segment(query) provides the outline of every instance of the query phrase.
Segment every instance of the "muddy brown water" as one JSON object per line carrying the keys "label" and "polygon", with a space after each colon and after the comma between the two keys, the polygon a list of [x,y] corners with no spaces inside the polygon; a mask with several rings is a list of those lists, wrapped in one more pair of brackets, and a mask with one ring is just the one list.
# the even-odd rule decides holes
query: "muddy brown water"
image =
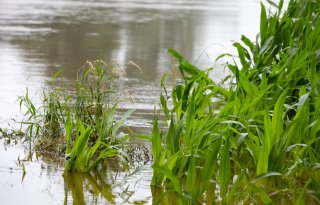
{"label": "muddy brown water", "polygon": [[[165,51],[169,48],[173,48],[180,52],[193,63],[201,68],[216,67],[215,73],[211,76],[218,81],[224,74],[223,67],[213,61],[222,52],[233,52],[232,42],[240,39],[242,33],[254,40],[259,27],[259,2],[255,0],[222,1],[218,0],[101,0],[84,1],[68,0],[0,0],[0,127],[16,126],[12,119],[20,119],[21,115],[17,101],[17,96],[22,95],[28,86],[33,98],[37,99],[37,91],[46,86],[45,82],[55,72],[62,68],[64,70],[62,76],[66,82],[74,80],[78,69],[88,60],[102,59],[107,62],[114,59],[127,75],[118,80],[119,97],[130,95],[131,102],[121,104],[125,108],[137,108],[136,115],[126,123],[138,131],[149,133],[154,106],[158,106],[159,84],[162,74],[172,68],[173,60]],[[20,143],[7,145],[1,139],[0,154],[0,204],[148,204],[152,204],[152,194],[149,186],[152,174],[150,164],[142,165],[139,172],[132,176],[127,171],[107,166],[105,173],[75,174],[62,177],[63,166],[32,155],[32,160],[28,160],[28,149]],[[27,173],[23,176],[22,162]],[[131,61],[141,68],[142,72],[131,63]],[[22,161],[19,165],[18,158]]]}

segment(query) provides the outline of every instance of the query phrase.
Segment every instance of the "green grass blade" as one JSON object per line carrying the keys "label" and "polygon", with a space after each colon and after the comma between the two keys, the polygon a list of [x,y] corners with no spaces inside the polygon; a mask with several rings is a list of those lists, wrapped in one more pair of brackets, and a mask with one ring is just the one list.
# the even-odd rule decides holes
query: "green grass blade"
{"label": "green grass blade", "polygon": [[211,179],[212,178],[215,171],[215,169],[217,161],[217,156],[219,152],[221,145],[221,139],[218,139],[212,144],[208,150],[208,155],[205,164],[201,173],[200,180],[201,193],[204,193],[208,187]]}
{"label": "green grass blade", "polygon": [[184,59],[185,58],[176,51],[172,49],[168,49],[168,51],[167,52],[173,56],[176,57],[179,62],[179,68],[180,68],[182,72],[186,72],[192,75],[196,75],[201,72],[201,70],[194,66]]}
{"label": "green grass blade", "polygon": [[194,149],[191,150],[191,155],[189,159],[189,164],[187,172],[187,177],[186,181],[187,191],[193,198],[195,197],[197,188],[196,179],[196,163],[194,153]]}
{"label": "green grass blade", "polygon": [[253,53],[254,49],[254,44],[250,39],[243,35],[242,34],[241,41],[242,41],[246,44],[244,45],[247,45],[252,53]]}
{"label": "green grass blade", "polygon": [[284,90],[278,99],[275,105],[275,106],[272,118],[271,129],[271,138],[270,140],[272,145],[277,136],[280,136],[283,132],[283,121],[284,105],[286,100],[287,94],[287,90]]}
{"label": "green grass blade", "polygon": [[182,189],[181,188],[179,179],[174,176],[173,174],[167,167],[161,166],[154,164],[153,167],[154,170],[165,175],[169,180],[170,178],[170,181],[173,185],[175,190],[181,193],[182,193]]}
{"label": "green grass blade", "polygon": [[227,138],[222,149],[220,167],[219,172],[220,182],[220,186],[222,201],[225,202],[227,194],[229,183],[231,175],[230,159],[230,155],[229,150],[230,142],[228,138]]}
{"label": "green grass blade", "polygon": [[306,203],[306,195],[307,189],[312,180],[310,178],[303,188],[297,199],[295,203],[295,205],[301,205]]}
{"label": "green grass blade", "polygon": [[174,119],[172,116],[171,119],[168,131],[166,137],[166,141],[168,153],[169,157],[175,153],[175,126]]}
{"label": "green grass blade", "polygon": [[258,161],[257,165],[257,169],[256,174],[258,175],[268,172],[268,158],[269,154],[268,150],[268,146],[266,143],[262,145],[260,149]]}
{"label": "green grass blade", "polygon": [[244,178],[244,172],[241,172],[241,173],[237,178],[233,185],[232,184],[232,188],[231,188],[226,200],[226,204],[235,204],[233,203],[234,201],[234,196],[236,192],[239,188],[240,185],[243,184]]}
{"label": "green grass blade", "polygon": [[269,114],[267,110],[265,110],[264,115],[264,134],[263,139],[261,139],[262,143],[260,147],[259,156],[257,164],[257,168],[256,173],[257,176],[268,172],[269,156],[269,155],[271,148],[271,137],[269,129],[271,128],[271,121],[269,117]]}
{"label": "green grass blade", "polygon": [[123,126],[124,126],[125,122],[132,114],[135,110],[136,109],[132,109],[130,110],[129,110],[125,113],[124,114],[120,120],[118,120],[115,122],[113,127],[112,128],[112,135],[115,136],[118,131],[119,128]]}
{"label": "green grass blade", "polygon": [[69,154],[71,150],[71,138],[73,126],[73,123],[70,117],[70,113],[68,116],[65,124],[66,136],[65,135],[67,144],[66,147],[66,154]]}
{"label": "green grass blade", "polygon": [[152,137],[152,152],[154,160],[154,164],[157,165],[159,164],[159,162],[162,152],[161,154],[162,149],[161,142],[161,137],[158,125],[158,119],[156,116],[153,122]]}
{"label": "green grass blade", "polygon": [[253,193],[258,196],[263,203],[264,204],[272,204],[273,202],[273,200],[267,195],[263,189],[258,186],[254,185],[251,188]]}
{"label": "green grass blade", "polygon": [[265,7],[262,2],[261,4],[261,8],[260,19],[260,30],[261,44],[263,44],[265,40],[267,32],[267,16]]}
{"label": "green grass blade", "polygon": [[269,172],[256,176],[254,180],[253,181],[254,183],[259,180],[274,176],[282,176],[282,174],[277,172]]}

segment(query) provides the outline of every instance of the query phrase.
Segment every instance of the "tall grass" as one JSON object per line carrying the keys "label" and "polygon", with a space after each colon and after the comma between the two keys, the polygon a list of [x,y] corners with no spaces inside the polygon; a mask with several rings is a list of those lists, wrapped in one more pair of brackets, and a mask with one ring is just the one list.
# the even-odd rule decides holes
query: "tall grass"
{"label": "tall grass", "polygon": [[[169,123],[166,130],[160,131],[157,118],[155,117],[152,134],[152,152],[154,157],[152,185],[164,187],[177,193],[182,203],[196,204],[205,202],[205,196],[213,193],[208,191],[209,184],[215,184],[217,193],[215,203],[229,204],[241,200],[245,202],[269,204],[273,203],[282,204],[288,199],[299,204],[310,202],[319,203],[320,161],[319,151],[320,115],[319,87],[320,45],[320,1],[299,0],[289,1],[287,11],[282,11],[283,1],[280,1],[275,12],[268,12],[261,3],[260,32],[255,42],[242,35],[241,42],[233,43],[238,52],[238,59],[227,65],[232,74],[228,77],[230,84],[226,85],[215,84],[208,76],[210,70],[201,70],[190,63],[174,50],[168,50],[179,62],[179,68],[182,75],[181,81],[176,84],[170,96],[167,96],[163,80],[161,85],[164,91],[160,97],[162,109]],[[173,108],[168,107],[168,99],[172,100]],[[223,57],[231,54],[223,54],[218,59]]]}

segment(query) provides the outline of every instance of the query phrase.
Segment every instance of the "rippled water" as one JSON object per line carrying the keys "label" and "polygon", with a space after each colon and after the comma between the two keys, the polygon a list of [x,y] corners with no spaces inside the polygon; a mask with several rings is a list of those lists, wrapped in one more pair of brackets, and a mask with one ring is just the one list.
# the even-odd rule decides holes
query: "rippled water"
{"label": "rippled water", "polygon": [[[255,0],[222,1],[214,0],[96,0],[89,1],[62,0],[0,0],[0,125],[13,124],[12,118],[20,119],[19,107],[16,101],[18,95],[22,95],[28,85],[31,95],[45,87],[45,82],[56,71],[63,68],[62,76],[67,82],[75,79],[77,70],[88,60],[102,59],[106,61],[115,60],[126,72],[126,76],[118,81],[120,97],[130,97],[133,102],[122,104],[126,108],[138,108],[136,115],[128,123],[138,131],[149,132],[153,109],[158,104],[159,88],[159,81],[163,73],[172,68],[173,60],[165,51],[169,48],[176,49],[192,62],[202,68],[216,66],[216,70],[213,79],[218,80],[223,74],[223,69],[214,63],[214,59],[223,52],[232,52],[232,42],[239,39],[243,33],[254,40],[259,26],[259,2]],[[4,204],[19,204],[23,202],[37,204],[71,204],[74,197],[84,199],[88,204],[101,203],[133,203],[138,201],[142,203],[152,203],[150,187],[151,166],[143,166],[140,172],[134,177],[124,177],[127,173],[119,174],[115,180],[108,179],[108,174],[115,178],[117,172],[108,172],[101,177],[106,181],[101,182],[96,175],[71,176],[67,180],[62,177],[63,167],[55,163],[51,164],[42,159],[25,162],[26,176],[22,181],[22,168],[16,161],[29,155],[22,146],[0,146],[0,201]],[[78,184],[83,190],[72,190],[72,184]],[[110,190],[108,196],[104,196],[100,190]],[[133,65],[130,61],[139,66],[143,72]],[[138,178],[144,179],[137,183]],[[80,204],[84,202],[75,201]]]}

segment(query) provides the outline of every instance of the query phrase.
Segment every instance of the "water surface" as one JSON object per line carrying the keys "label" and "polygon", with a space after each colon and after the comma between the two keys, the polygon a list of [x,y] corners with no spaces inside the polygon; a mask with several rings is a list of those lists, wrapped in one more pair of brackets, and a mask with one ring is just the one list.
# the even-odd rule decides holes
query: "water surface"
{"label": "water surface", "polygon": [[[169,1],[163,0],[100,1],[32,0],[1,0],[0,5],[0,88],[0,122],[4,122],[18,114],[18,107],[14,105],[17,95],[22,95],[27,85],[34,91],[39,90],[50,76],[59,69],[64,69],[63,76],[68,80],[74,79],[77,71],[87,60],[94,60],[100,58],[108,62],[113,59],[128,73],[122,80],[122,90],[133,95],[138,107],[142,109],[150,109],[157,100],[158,95],[159,80],[164,72],[172,68],[172,58],[165,52],[169,48],[173,48],[179,51],[188,59],[200,67],[205,68],[214,66],[213,60],[221,53],[231,51],[232,41],[239,39],[242,33],[254,38],[258,30],[259,4],[256,0],[228,1],[220,1],[204,0],[200,1],[184,0]],[[222,73],[223,69],[219,68],[214,76],[217,80]],[[130,63],[132,61],[141,68],[142,72]]]}

